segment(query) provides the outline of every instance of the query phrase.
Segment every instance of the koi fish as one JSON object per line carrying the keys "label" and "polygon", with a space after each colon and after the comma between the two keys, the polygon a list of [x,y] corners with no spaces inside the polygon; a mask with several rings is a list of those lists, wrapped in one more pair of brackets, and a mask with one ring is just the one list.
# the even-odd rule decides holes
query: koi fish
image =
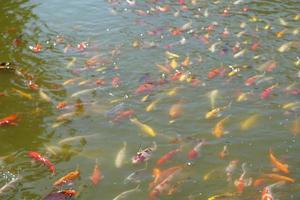
{"label": "koi fish", "polygon": [[115,161],[115,164],[116,168],[121,168],[125,157],[127,145],[127,144],[124,140],[123,145],[123,147],[121,148],[117,154]]}
{"label": "koi fish", "polygon": [[261,75],[255,75],[250,77],[244,81],[244,83],[246,86],[250,86],[254,84],[257,80],[258,79],[263,77],[264,75],[265,74]]}
{"label": "koi fish", "polygon": [[216,107],[215,106],[216,99],[219,93],[219,90],[215,89],[215,90],[210,91],[207,95],[210,100],[211,107],[212,109]]}
{"label": "koi fish", "polygon": [[195,145],[193,149],[188,152],[188,158],[190,159],[194,159],[198,157],[199,155],[199,153],[203,145],[206,143],[205,140],[200,140],[200,142],[199,142]]}
{"label": "koi fish", "polygon": [[85,140],[85,138],[93,137],[97,135],[95,134],[91,134],[89,135],[84,135],[74,136],[63,139],[58,142],[59,145],[64,145],[64,144],[72,142],[78,140]]}
{"label": "koi fish", "polygon": [[167,51],[166,50],[165,55],[168,59],[173,59],[181,57],[177,54],[173,53],[169,51]]}
{"label": "koi fish", "polygon": [[9,189],[12,188],[14,188],[16,184],[21,178],[22,177],[19,176],[12,178],[11,181],[10,181],[0,188],[0,196]]}
{"label": "koi fish", "polygon": [[71,181],[79,177],[80,177],[80,172],[77,168],[75,171],[72,171],[67,174],[53,183],[53,186],[59,186]]}
{"label": "koi fish", "polygon": [[18,116],[17,114],[12,114],[8,116],[1,119],[0,120],[0,126],[9,125],[16,125],[15,121],[17,120]]}
{"label": "koi fish", "polygon": [[277,62],[274,60],[270,60],[268,61],[267,61],[259,66],[258,69],[258,70],[263,71],[272,72],[274,68],[275,69],[277,65]]}
{"label": "koi fish", "polygon": [[154,152],[157,148],[157,146],[155,142],[153,142],[153,147],[148,147],[142,150],[139,150],[136,154],[136,155],[132,157],[132,160],[131,158],[133,164],[141,163],[149,160],[152,156],[153,150]]}
{"label": "koi fish", "polygon": [[242,56],[246,53],[246,49],[244,49],[238,52],[233,55],[233,58],[238,58]]}
{"label": "koi fish", "polygon": [[188,56],[181,62],[181,66],[186,67],[187,67],[191,64],[190,59],[190,57]]}
{"label": "koi fish", "polygon": [[211,177],[211,176],[217,172],[217,171],[218,170],[214,169],[210,171],[203,176],[203,181],[208,181]]}
{"label": "koi fish", "polygon": [[221,109],[222,108],[219,107],[215,108],[210,111],[206,113],[205,118],[206,119],[211,119],[217,117],[219,113],[221,110]]}
{"label": "koi fish", "polygon": [[34,46],[29,46],[29,49],[33,51],[34,53],[38,53],[41,52],[43,47],[42,46],[40,43],[36,43],[36,45]]}
{"label": "koi fish", "polygon": [[210,80],[211,79],[217,76],[222,74],[222,72],[223,74],[225,70],[224,67],[219,68],[215,69],[214,69],[208,72],[207,76]]}
{"label": "koi fish", "polygon": [[261,200],[275,200],[275,199],[272,193],[272,189],[276,187],[280,187],[286,183],[282,181],[279,182],[275,183],[271,185],[269,185],[265,187],[264,188],[262,192]]}
{"label": "koi fish", "polygon": [[40,98],[47,102],[51,102],[52,101],[50,97],[41,89],[40,88],[39,93]]}
{"label": "koi fish", "polygon": [[148,170],[146,169],[140,169],[132,173],[125,178],[124,183],[126,184],[130,182],[135,183],[139,183],[144,179],[152,175],[148,172]]}
{"label": "koi fish", "polygon": [[117,77],[113,77],[111,82],[112,86],[112,87],[116,88],[119,87],[119,86],[121,82],[121,81],[120,77],[116,76]]}
{"label": "koi fish", "polygon": [[93,184],[93,185],[97,185],[101,180],[102,179],[101,172],[99,167],[98,160],[96,159],[92,175],[91,174],[90,179]]}
{"label": "koi fish", "polygon": [[69,64],[66,65],[66,69],[67,67],[68,69],[74,65],[76,63],[77,59],[76,57],[72,57],[71,61],[67,63]]}
{"label": "koi fish", "polygon": [[277,159],[273,154],[271,149],[269,149],[269,156],[272,163],[276,168],[285,173],[289,173],[289,170],[287,165],[285,164],[284,164]]}
{"label": "koi fish", "polygon": [[155,85],[152,83],[146,83],[142,84],[136,89],[134,93],[136,94],[145,93],[149,93],[154,89]]}
{"label": "koi fish", "polygon": [[299,135],[300,133],[300,118],[296,119],[292,122],[291,132],[295,135]]}
{"label": "koi fish", "polygon": [[292,110],[293,111],[299,108],[300,108],[300,101],[295,101],[297,102],[291,102],[283,105],[282,108],[288,110]]}
{"label": "koi fish", "polygon": [[237,195],[238,194],[234,193],[226,192],[227,193],[215,195],[208,198],[208,200],[215,200],[220,199],[221,200],[228,197],[233,197]]}
{"label": "koi fish", "polygon": [[156,186],[155,184],[149,195],[149,200],[154,200],[156,199],[162,194],[170,189],[171,185],[171,183],[174,179],[174,178],[180,174],[183,169],[183,167],[181,166],[175,166],[177,167],[172,167],[168,169],[166,169],[163,175],[160,175],[159,180],[158,179]]}
{"label": "koi fish", "polygon": [[69,190],[65,190],[54,192],[53,192],[49,194],[41,200],[61,200],[70,199],[68,198],[73,197],[77,195],[79,193],[75,190],[73,190],[67,189]]}
{"label": "koi fish", "polygon": [[119,200],[128,199],[128,196],[133,194],[137,192],[141,192],[140,187],[139,189],[139,184],[138,186],[134,188],[123,192],[116,196],[113,200]]}
{"label": "koi fish", "polygon": [[40,162],[48,167],[50,171],[54,174],[56,173],[54,164],[52,164],[50,160],[44,157],[40,154],[38,152],[30,151],[28,152],[28,156],[34,159],[35,160]]}
{"label": "koi fish", "polygon": [[239,102],[243,102],[248,100],[248,97],[252,94],[249,92],[243,92],[245,93],[241,93],[237,96],[236,101]]}
{"label": "koi fish", "polygon": [[30,100],[34,99],[33,98],[31,94],[24,92],[15,88],[12,88],[13,91],[17,93],[22,97],[26,98]]}
{"label": "koi fish", "polygon": [[278,84],[275,84],[271,86],[264,89],[260,94],[261,99],[266,99],[270,96],[274,89],[275,88],[276,88]]}
{"label": "koi fish", "polygon": [[218,122],[217,123],[214,128],[212,132],[212,134],[218,138],[222,137],[224,134],[224,123],[228,120],[230,116],[226,116],[226,117],[222,119]]}
{"label": "koi fish", "polygon": [[288,51],[293,47],[295,47],[299,46],[300,43],[295,41],[290,41],[288,42],[287,42],[281,45],[277,50],[281,53]]}
{"label": "koi fish", "polygon": [[251,128],[256,122],[258,118],[258,114],[254,114],[250,116],[242,122],[241,121],[241,125],[240,123],[241,130],[245,131]]}
{"label": "koi fish", "polygon": [[247,187],[251,186],[252,182],[252,178],[249,178],[245,179],[244,177],[246,173],[246,163],[243,163],[242,166],[242,173],[240,177],[238,177],[240,178],[234,181],[234,185],[236,186],[238,193],[242,193],[243,192],[245,187]]}
{"label": "koi fish", "polygon": [[227,178],[227,181],[231,181],[232,180],[232,176],[234,172],[237,168],[237,166],[239,162],[238,160],[232,160],[232,162],[231,160],[229,164],[225,169],[226,174]]}
{"label": "koi fish", "polygon": [[170,159],[178,153],[182,151],[182,150],[181,146],[180,148],[178,148],[167,153],[158,159],[156,163],[157,165],[161,165],[168,161]]}
{"label": "koi fish", "polygon": [[219,156],[222,160],[223,159],[229,155],[228,147],[229,146],[225,145],[224,144],[223,149],[219,154]]}
{"label": "koi fish", "polygon": [[157,104],[160,100],[161,99],[157,99],[153,101],[146,107],[146,111],[148,112],[151,112],[156,106]]}
{"label": "koi fish", "polygon": [[285,181],[291,183],[297,182],[296,181],[296,180],[292,178],[285,176],[273,173],[268,173],[270,174],[264,174],[263,176],[266,178],[272,179],[278,181]]}
{"label": "koi fish", "polygon": [[117,123],[127,118],[129,118],[133,116],[135,112],[133,109],[129,109],[127,110],[121,111],[116,114],[113,118],[112,121],[113,123]]}
{"label": "koi fish", "polygon": [[172,105],[169,110],[169,117],[173,119],[176,118],[177,118],[182,114],[183,100],[181,100],[177,103]]}
{"label": "koi fish", "polygon": [[152,137],[155,137],[157,134],[150,126],[141,122],[136,118],[131,118],[130,121],[134,124],[138,126],[143,132]]}

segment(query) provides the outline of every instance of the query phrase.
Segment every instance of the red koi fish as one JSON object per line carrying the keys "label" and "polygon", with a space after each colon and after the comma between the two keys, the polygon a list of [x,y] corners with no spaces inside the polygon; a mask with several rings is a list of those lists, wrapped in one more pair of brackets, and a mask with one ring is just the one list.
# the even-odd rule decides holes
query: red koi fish
{"label": "red koi fish", "polygon": [[250,48],[253,52],[254,51],[257,50],[260,46],[260,42],[256,42],[252,44]]}
{"label": "red koi fish", "polygon": [[127,118],[131,118],[134,114],[135,113],[133,109],[127,109],[129,110],[125,110],[117,113],[112,120],[113,123],[117,123]]}
{"label": "red koi fish", "polygon": [[135,94],[146,93],[150,93],[154,88],[156,86],[152,83],[145,83],[143,84],[142,84],[135,90]]}
{"label": "red koi fish", "polygon": [[178,71],[169,78],[173,81],[179,80],[180,78],[183,74],[182,72]]}
{"label": "red koi fish", "polygon": [[112,86],[112,87],[116,88],[119,87],[119,86],[121,82],[121,81],[120,77],[116,76],[117,77],[113,77],[111,82]]}
{"label": "red koi fish", "polygon": [[262,91],[260,95],[261,99],[266,99],[270,96],[274,89],[277,85],[278,84],[275,84],[271,86],[267,88],[266,88]]}
{"label": "red koi fish", "polygon": [[55,174],[55,168],[54,164],[52,164],[50,160],[44,157],[40,154],[38,152],[30,151],[28,152],[28,156],[32,158],[37,161],[38,161],[47,166],[52,173]]}
{"label": "red koi fish", "polygon": [[97,159],[96,158],[95,164],[92,175],[91,174],[90,179],[94,185],[96,185],[100,182],[102,177],[101,174],[101,173]]}
{"label": "red koi fish", "polygon": [[257,75],[253,75],[255,76],[252,76],[245,80],[244,83],[246,86],[250,86],[254,84],[255,83],[257,79]]}
{"label": "red koi fish", "polygon": [[185,0],[178,0],[178,4],[181,5],[186,5]]}
{"label": "red koi fish", "polygon": [[190,159],[194,159],[198,157],[199,155],[199,153],[202,147],[205,143],[204,139],[203,141],[202,139],[200,142],[196,144],[196,145],[193,149],[188,152],[188,158]]}
{"label": "red koi fish", "polygon": [[9,125],[15,125],[17,124],[13,121],[16,121],[18,117],[18,116],[17,114],[13,114],[11,115],[10,115],[4,118],[0,119],[0,126]]}
{"label": "red koi fish", "polygon": [[214,69],[209,72],[208,71],[207,77],[210,79],[212,79],[216,77],[217,76],[221,75],[224,71],[225,70],[224,67],[222,67],[220,68]]}
{"label": "red koi fish", "polygon": [[161,158],[157,160],[156,164],[159,165],[161,165],[168,161],[170,159],[176,154],[180,152],[181,152],[181,148],[177,148],[177,149],[171,151],[162,156]]}

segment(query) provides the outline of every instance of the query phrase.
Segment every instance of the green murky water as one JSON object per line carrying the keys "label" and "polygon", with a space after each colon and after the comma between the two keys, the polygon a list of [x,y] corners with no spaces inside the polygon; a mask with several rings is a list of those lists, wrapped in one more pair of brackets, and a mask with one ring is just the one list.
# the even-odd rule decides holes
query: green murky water
{"label": "green murky water", "polygon": [[[2,0],[0,10],[1,39],[0,62],[8,62],[14,70],[0,69],[0,119],[17,113],[17,120],[0,127],[1,187],[19,174],[21,178],[14,187],[0,193],[0,199],[41,199],[51,192],[64,189],[76,189],[79,193],[75,199],[112,199],[122,192],[132,189],[139,185],[140,191],[131,193],[126,199],[147,199],[151,191],[148,186],[153,180],[152,171],[156,167],[156,161],[167,152],[181,147],[181,151],[158,168],[162,170],[185,163],[189,164],[166,184],[165,191],[155,199],[206,199],[217,194],[230,193],[229,197],[218,198],[247,200],[261,199],[261,192],[265,186],[276,183],[279,179],[267,178],[265,174],[275,173],[293,178],[295,183],[287,183],[272,190],[275,200],[300,199],[299,170],[300,99],[299,92],[300,63],[299,58],[300,5],[297,0],[289,1],[186,1],[186,5],[179,5],[177,1],[137,1],[134,5],[129,1],[78,1],[44,1],[32,0],[6,1]],[[27,151],[37,151],[55,163],[57,174],[53,176],[46,167],[39,163],[32,163]],[[242,193],[238,193],[234,181],[238,180],[243,171],[241,167],[244,162],[246,167],[245,180],[264,178],[262,185],[245,187]],[[140,148],[152,147],[154,141],[158,146],[147,163],[133,164],[131,159]],[[57,188],[52,187],[53,182],[78,167],[82,176],[72,184]],[[290,173],[275,170],[269,155],[270,148],[280,162],[288,164]],[[94,187],[90,180],[96,159],[99,163],[102,176],[100,183]],[[124,183],[124,179],[133,172],[146,167],[138,183]],[[127,145],[125,157],[120,168],[115,167],[115,158],[125,141]],[[206,140],[197,157],[187,156],[200,139]],[[232,173],[231,182],[225,169],[232,160],[239,160],[236,168]],[[206,113],[213,109],[221,109],[213,118],[206,119]],[[221,159],[219,155],[225,145],[228,149],[228,155]],[[149,87],[142,93],[136,89],[143,84]],[[37,43],[43,47],[40,52],[34,52]],[[151,130],[144,125],[150,126],[157,135],[150,138]],[[127,116],[124,111],[134,111],[133,115]],[[140,122],[134,123],[134,117]],[[218,132],[213,132],[217,125]],[[207,180],[203,179],[209,173]]]}

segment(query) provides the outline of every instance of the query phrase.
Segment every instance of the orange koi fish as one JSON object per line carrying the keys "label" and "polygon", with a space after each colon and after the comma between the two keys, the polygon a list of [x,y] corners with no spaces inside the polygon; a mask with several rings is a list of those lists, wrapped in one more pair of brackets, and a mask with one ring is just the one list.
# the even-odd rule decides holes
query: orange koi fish
{"label": "orange koi fish", "polygon": [[212,132],[212,134],[218,138],[222,137],[224,134],[224,123],[228,120],[230,116],[226,116],[226,117],[222,119],[218,122],[217,123],[214,128]]}
{"label": "orange koi fish", "polygon": [[228,146],[226,145],[224,145],[223,150],[219,153],[219,157],[222,159],[223,159],[229,155]]}
{"label": "orange koi fish", "polygon": [[[165,171],[169,172],[163,175],[165,175],[162,179],[162,174],[161,174],[160,178],[161,177],[160,181],[155,185],[154,186],[149,195],[149,200],[153,200],[157,199],[160,195],[164,193],[170,189],[171,189],[172,184],[171,183],[178,174],[180,174],[183,169],[183,167],[182,166],[178,166],[176,167],[172,167],[166,170]],[[165,172],[161,172],[163,173]]]}
{"label": "orange koi fish", "polygon": [[273,173],[268,173],[270,174],[264,174],[264,177],[272,179],[278,181],[284,181],[292,183],[294,183],[296,180],[292,178],[285,176]]}
{"label": "orange koi fish", "polygon": [[95,164],[92,175],[91,174],[90,179],[94,185],[96,185],[100,182],[102,177],[101,176],[101,172],[99,166],[98,161],[96,158]]}
{"label": "orange koi fish", "polygon": [[57,180],[57,181],[53,183],[53,186],[57,186],[62,185],[75,179],[79,177],[80,177],[80,172],[77,168],[75,171],[72,171],[67,174],[61,178]]}
{"label": "orange koi fish", "polygon": [[40,154],[38,152],[30,151],[28,152],[28,156],[42,163],[47,166],[52,173],[55,174],[55,168],[54,164],[52,164],[50,160],[44,157]]}
{"label": "orange koi fish", "polygon": [[285,173],[289,173],[289,170],[287,165],[285,164],[284,164],[277,159],[273,154],[270,148],[269,152],[269,156],[272,163],[276,168]]}
{"label": "orange koi fish", "polygon": [[15,125],[17,124],[13,121],[16,121],[18,117],[18,116],[17,114],[13,114],[11,115],[10,115],[4,118],[0,119],[0,126],[9,125]]}
{"label": "orange koi fish", "polygon": [[181,148],[177,148],[177,149],[171,151],[162,156],[159,160],[157,160],[156,164],[159,165],[161,165],[168,161],[170,159],[176,154],[180,152],[181,152]]}
{"label": "orange koi fish", "polygon": [[182,109],[183,100],[180,100],[179,102],[171,106],[170,111],[169,109],[169,114],[170,118],[175,119],[173,118],[178,118],[182,113],[183,110]]}

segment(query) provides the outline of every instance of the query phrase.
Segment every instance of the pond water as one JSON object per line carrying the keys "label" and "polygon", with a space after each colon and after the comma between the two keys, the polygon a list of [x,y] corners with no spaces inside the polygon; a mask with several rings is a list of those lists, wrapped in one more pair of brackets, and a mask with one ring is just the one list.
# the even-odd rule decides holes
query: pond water
{"label": "pond water", "polygon": [[[0,103],[1,107],[0,118],[0,199],[68,199],[67,195],[61,195],[68,189],[76,190],[77,194],[71,199],[113,199],[123,192],[129,191],[115,199],[165,199],[180,200],[225,199],[246,200],[267,199],[268,194],[279,200],[300,199],[299,171],[300,97],[300,28],[299,1],[259,0],[210,1],[192,0],[167,1],[159,0],[134,1],[109,0],[69,1],[12,0],[1,2],[0,15],[1,34],[0,45]],[[52,186],[56,180],[74,170],[80,171],[80,178],[76,177],[60,186]],[[56,174],[48,170],[52,164],[56,167]],[[97,172],[92,177],[96,165],[101,174],[97,177]],[[50,192],[57,193],[56,197],[46,197]],[[10,188],[1,187],[14,180]],[[39,153],[42,157],[32,156],[31,151]],[[136,171],[134,178],[125,178]],[[167,153],[167,158],[159,159]]]}

